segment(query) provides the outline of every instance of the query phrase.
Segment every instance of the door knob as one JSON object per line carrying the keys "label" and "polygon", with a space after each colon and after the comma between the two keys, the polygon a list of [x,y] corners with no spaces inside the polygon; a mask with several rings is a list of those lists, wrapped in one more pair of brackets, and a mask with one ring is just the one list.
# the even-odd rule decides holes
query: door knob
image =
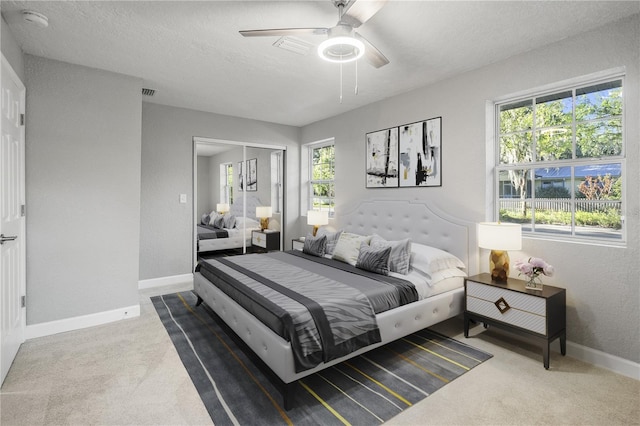
{"label": "door knob", "polygon": [[12,241],[18,238],[17,237],[17,236],[5,236],[4,234],[0,234],[0,245],[7,241]]}

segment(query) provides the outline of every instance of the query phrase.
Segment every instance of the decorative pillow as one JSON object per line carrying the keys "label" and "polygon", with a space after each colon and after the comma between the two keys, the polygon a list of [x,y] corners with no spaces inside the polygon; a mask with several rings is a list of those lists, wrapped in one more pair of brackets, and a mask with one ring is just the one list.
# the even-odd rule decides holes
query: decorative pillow
{"label": "decorative pillow", "polygon": [[411,248],[412,252],[411,257],[411,268],[415,269],[430,276],[434,273],[445,269],[456,268],[465,269],[464,263],[458,258],[452,254],[436,248],[416,243],[414,243]]}
{"label": "decorative pillow", "polygon": [[352,266],[356,266],[361,244],[364,243],[368,244],[372,236],[363,236],[351,233],[342,232],[339,238],[333,253],[332,258],[336,260],[351,264]]}
{"label": "decorative pillow", "polygon": [[222,229],[224,226],[224,216],[219,214],[218,214],[214,217],[212,217],[210,224],[216,228]]}
{"label": "decorative pillow", "polygon": [[391,246],[383,247],[373,247],[365,243],[361,243],[360,250],[355,267],[383,275],[389,275],[389,271],[390,257],[392,250]]}
{"label": "decorative pillow", "polygon": [[410,269],[411,247],[411,239],[406,239],[398,241],[388,241],[379,236],[374,234],[371,240],[370,245],[375,248],[391,247],[390,264],[390,270],[404,275],[408,274]]}
{"label": "decorative pillow", "polygon": [[341,230],[335,232],[331,232],[328,228],[324,227],[320,227],[316,235],[322,235],[326,236],[327,240],[327,244],[325,252],[327,254],[332,255],[334,251],[339,238],[343,231]]}
{"label": "decorative pillow", "polygon": [[201,220],[201,224],[205,225],[209,225],[210,219],[210,215],[206,213],[202,215]]}
{"label": "decorative pillow", "polygon": [[326,236],[315,236],[315,237],[308,233],[304,241],[303,252],[304,253],[319,257],[324,257],[325,251],[327,241]]}
{"label": "decorative pillow", "polygon": [[235,227],[236,223],[236,217],[231,214],[228,213],[224,214],[223,219],[224,228],[229,229],[231,229]]}

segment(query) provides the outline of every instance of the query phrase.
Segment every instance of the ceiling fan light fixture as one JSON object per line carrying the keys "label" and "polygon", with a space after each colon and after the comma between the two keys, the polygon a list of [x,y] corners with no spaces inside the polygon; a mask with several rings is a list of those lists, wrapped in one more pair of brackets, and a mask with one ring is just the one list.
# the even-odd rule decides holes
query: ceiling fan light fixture
{"label": "ceiling fan light fixture", "polygon": [[321,58],[327,61],[337,63],[343,63],[355,61],[363,56],[365,52],[365,45],[359,40],[355,38],[347,36],[340,36],[327,39],[318,46],[318,53]]}

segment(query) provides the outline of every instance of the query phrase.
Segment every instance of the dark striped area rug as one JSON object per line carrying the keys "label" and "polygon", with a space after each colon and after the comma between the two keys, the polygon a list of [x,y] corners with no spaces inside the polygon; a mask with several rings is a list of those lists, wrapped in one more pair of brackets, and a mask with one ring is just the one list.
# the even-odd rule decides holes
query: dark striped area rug
{"label": "dark striped area rug", "polygon": [[286,412],[282,407],[282,398],[280,392],[257,365],[264,365],[205,304],[195,307],[196,297],[191,291],[152,297],[153,303],[215,425],[235,424],[246,425],[306,424],[311,425],[353,424],[362,425],[381,424],[493,356],[455,340],[426,329],[300,380],[296,386],[294,407]]}

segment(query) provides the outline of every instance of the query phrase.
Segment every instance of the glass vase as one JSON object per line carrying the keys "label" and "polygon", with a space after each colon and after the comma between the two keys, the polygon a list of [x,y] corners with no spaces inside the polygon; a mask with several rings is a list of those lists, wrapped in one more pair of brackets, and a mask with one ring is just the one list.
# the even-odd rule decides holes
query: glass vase
{"label": "glass vase", "polygon": [[526,283],[525,287],[528,289],[541,291],[543,289],[543,285],[541,279],[536,275],[531,277],[526,281]]}

